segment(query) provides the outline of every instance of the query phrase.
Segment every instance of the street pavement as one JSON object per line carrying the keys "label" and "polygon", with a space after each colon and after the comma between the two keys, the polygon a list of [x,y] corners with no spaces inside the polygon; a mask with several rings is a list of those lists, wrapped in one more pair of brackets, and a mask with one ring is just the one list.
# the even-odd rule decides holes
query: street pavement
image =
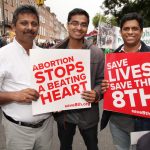
{"label": "street pavement", "polygon": [[[112,145],[112,140],[109,129],[109,126],[107,126],[107,128],[100,132],[98,129],[98,135],[99,143],[98,141],[99,146],[99,150],[115,150],[113,144]],[[82,137],[81,137],[78,128],[76,134],[77,135],[75,135],[73,143],[73,150],[86,150],[86,148],[83,141]],[[57,128],[56,123],[55,121],[53,128],[54,128],[53,132],[54,136],[53,137],[53,141],[52,150],[59,150],[59,144],[60,146],[59,141],[57,135]],[[3,127],[1,123],[1,109],[0,112],[0,150],[6,150],[5,145],[5,138],[3,130]],[[100,104],[100,111],[101,109],[102,101]],[[101,110],[100,113],[102,114]]]}

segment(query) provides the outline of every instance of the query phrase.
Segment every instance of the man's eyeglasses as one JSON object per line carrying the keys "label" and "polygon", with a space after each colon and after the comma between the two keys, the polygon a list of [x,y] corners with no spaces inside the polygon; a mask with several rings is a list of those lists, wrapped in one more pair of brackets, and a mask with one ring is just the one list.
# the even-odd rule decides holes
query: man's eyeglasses
{"label": "man's eyeglasses", "polygon": [[88,23],[81,23],[77,21],[72,21],[67,24],[70,24],[75,27],[81,26],[79,27],[83,28],[87,28],[88,27]]}

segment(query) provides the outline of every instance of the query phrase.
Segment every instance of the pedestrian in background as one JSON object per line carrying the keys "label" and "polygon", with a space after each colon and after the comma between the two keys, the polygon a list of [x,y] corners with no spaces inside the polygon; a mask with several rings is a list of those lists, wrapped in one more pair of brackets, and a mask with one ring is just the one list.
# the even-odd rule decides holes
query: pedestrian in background
{"label": "pedestrian in background", "polygon": [[51,150],[52,135],[53,119],[51,113],[44,114],[35,116],[32,115],[32,109],[31,102],[35,101],[39,98],[39,94],[36,90],[31,87],[31,81],[29,57],[29,49],[37,48],[33,40],[34,40],[38,32],[39,26],[39,16],[37,11],[35,7],[28,5],[22,5],[16,9],[13,15],[12,25],[15,32],[16,36],[13,41],[13,42],[5,46],[0,49],[0,104],[3,112],[2,121],[4,127],[6,138],[6,149],[9,150]]}
{"label": "pedestrian in background", "polygon": [[102,51],[87,41],[84,38],[87,32],[89,23],[89,15],[86,11],[82,9],[76,8],[69,12],[67,25],[69,36],[67,39],[62,42],[61,42],[54,48],[66,49],[70,50],[71,49],[91,49],[91,58],[90,63],[91,63],[89,67],[91,70],[91,91],[85,91],[81,94],[83,99],[84,99],[88,102],[91,103],[91,108],[79,109],[63,111],[58,113],[55,113],[54,115],[57,122],[58,130],[58,135],[60,142],[60,150],[72,150],[72,146],[73,138],[75,134],[76,130],[76,126],[78,126],[80,133],[83,138],[84,141],[87,148],[87,150],[98,150],[98,144],[97,131],[99,119],[99,111],[98,102],[100,99],[100,95],[101,89],[100,85],[102,78],[103,80],[104,60],[104,56]]}
{"label": "pedestrian in background", "polygon": [[2,47],[6,45],[7,45],[7,38],[6,34],[3,34],[0,38],[0,47]]}
{"label": "pedestrian in background", "polygon": [[[110,123],[110,130],[113,138],[113,142],[117,150],[129,150],[130,148],[130,132],[139,131],[150,130],[150,119],[123,114],[114,112],[104,111],[102,116],[101,125],[101,129],[104,129],[110,119],[109,125]],[[143,31],[143,19],[139,14],[135,13],[127,13],[121,20],[120,27],[120,31],[124,44],[119,47],[115,52],[116,53],[127,53],[134,52],[132,53],[139,52],[150,52],[150,48],[143,42],[142,43],[141,38]],[[105,92],[109,86],[109,84],[107,80],[103,80],[102,83],[102,91]]]}

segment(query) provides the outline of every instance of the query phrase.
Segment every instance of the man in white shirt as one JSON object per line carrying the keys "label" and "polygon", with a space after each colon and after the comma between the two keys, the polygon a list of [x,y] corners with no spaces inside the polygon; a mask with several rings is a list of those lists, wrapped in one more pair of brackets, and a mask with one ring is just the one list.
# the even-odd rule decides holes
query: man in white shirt
{"label": "man in white shirt", "polygon": [[34,40],[38,32],[39,26],[39,16],[37,10],[32,6],[28,5],[24,5],[17,8],[13,15],[12,25],[15,32],[16,36],[13,42],[7,45],[0,49],[0,104],[2,108],[3,114],[2,122],[4,126],[6,138],[6,149],[9,150],[51,150],[52,134],[53,119],[50,113],[34,116],[32,114],[31,102],[37,100],[40,94],[36,90],[31,87],[30,75],[29,58],[29,49],[36,48],[36,46],[33,40]]}

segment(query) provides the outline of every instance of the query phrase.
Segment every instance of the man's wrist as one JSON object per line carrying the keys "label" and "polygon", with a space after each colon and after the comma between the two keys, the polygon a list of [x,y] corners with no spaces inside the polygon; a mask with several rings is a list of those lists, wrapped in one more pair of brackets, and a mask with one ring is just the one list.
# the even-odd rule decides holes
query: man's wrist
{"label": "man's wrist", "polygon": [[95,101],[93,102],[98,103],[99,101],[99,97],[100,97],[98,93],[94,90],[96,94]]}

